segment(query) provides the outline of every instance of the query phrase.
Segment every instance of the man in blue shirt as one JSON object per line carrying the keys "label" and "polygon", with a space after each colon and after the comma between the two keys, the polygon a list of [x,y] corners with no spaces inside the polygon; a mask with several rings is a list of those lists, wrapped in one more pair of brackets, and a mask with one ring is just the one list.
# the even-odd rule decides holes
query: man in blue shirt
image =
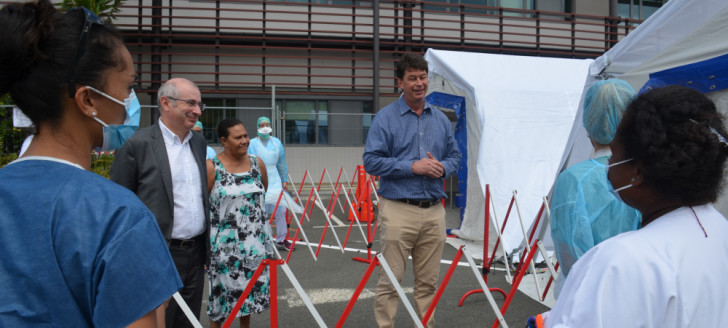
{"label": "man in blue shirt", "polygon": [[[457,148],[450,122],[445,115],[425,101],[428,85],[428,65],[422,56],[408,53],[396,65],[396,77],[403,94],[398,100],[380,110],[373,120],[367,139],[363,160],[366,171],[370,174],[380,176],[380,188],[378,192],[381,199],[379,206],[380,250],[400,283],[403,277],[407,258],[411,255],[415,281],[414,295],[418,316],[423,317],[434,296],[439,275],[439,268],[446,235],[445,224],[445,211],[439,201],[446,196],[443,186],[443,179],[456,172],[461,156]],[[375,317],[379,327],[393,327],[398,304],[398,296],[387,275],[380,271],[375,304]],[[434,327],[434,315],[426,327]]]}

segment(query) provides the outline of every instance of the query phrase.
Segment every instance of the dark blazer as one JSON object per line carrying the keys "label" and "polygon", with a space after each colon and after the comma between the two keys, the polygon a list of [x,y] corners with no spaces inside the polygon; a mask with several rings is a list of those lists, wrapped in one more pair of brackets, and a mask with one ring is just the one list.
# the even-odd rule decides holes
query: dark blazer
{"label": "dark blazer", "polygon": [[[140,199],[153,213],[165,238],[168,242],[171,238],[174,218],[174,200],[171,172],[165,144],[160,126],[158,122],[151,126],[139,129],[121,148],[116,151],[110,171],[110,179],[134,192]],[[190,147],[198,166],[200,177],[203,199],[203,205],[206,223],[205,240],[208,249],[206,262],[209,261],[210,211],[209,194],[207,185],[206,152],[207,142],[201,134],[190,131],[193,135],[189,141]]]}

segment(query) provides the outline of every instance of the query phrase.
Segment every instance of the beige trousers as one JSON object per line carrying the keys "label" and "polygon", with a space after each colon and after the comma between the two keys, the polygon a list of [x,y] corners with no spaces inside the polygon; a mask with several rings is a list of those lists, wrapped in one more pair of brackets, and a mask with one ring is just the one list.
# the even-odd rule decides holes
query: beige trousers
{"label": "beige trousers", "polygon": [[[401,283],[406,267],[407,258],[411,255],[413,265],[415,310],[421,319],[424,315],[435,294],[439,277],[440,263],[446,236],[445,221],[445,211],[443,207],[437,204],[426,209],[396,201],[382,198],[379,207],[379,215],[380,251],[391,268],[398,282]],[[375,318],[379,327],[394,327],[394,321],[399,301],[399,297],[385,272],[380,268],[375,300]],[[434,313],[426,326],[431,328],[435,326]]]}

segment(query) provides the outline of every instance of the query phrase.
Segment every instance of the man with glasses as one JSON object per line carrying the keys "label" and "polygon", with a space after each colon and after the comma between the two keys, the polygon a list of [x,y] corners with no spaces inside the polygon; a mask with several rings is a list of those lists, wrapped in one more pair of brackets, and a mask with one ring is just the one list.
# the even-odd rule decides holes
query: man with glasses
{"label": "man with glasses", "polygon": [[[199,320],[204,282],[204,267],[209,260],[209,195],[207,190],[206,159],[206,141],[202,135],[191,131],[205,107],[202,103],[199,89],[193,82],[179,77],[168,81],[158,89],[158,99],[160,119],[151,126],[140,129],[116,152],[110,173],[110,179],[133,191],[154,214],[162,232],[168,242],[170,251],[184,286],[180,293],[194,314]],[[177,303],[172,300],[166,311],[166,327],[193,327]]]}

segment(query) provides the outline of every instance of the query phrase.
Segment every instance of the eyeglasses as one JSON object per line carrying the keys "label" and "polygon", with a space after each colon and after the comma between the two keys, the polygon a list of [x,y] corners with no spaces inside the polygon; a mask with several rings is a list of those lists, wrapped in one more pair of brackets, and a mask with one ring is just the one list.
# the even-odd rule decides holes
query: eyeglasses
{"label": "eyeglasses", "polygon": [[204,103],[198,102],[194,100],[188,99],[182,99],[171,97],[168,96],[167,98],[177,101],[179,101],[183,102],[192,107],[199,106],[200,110],[200,111],[204,111],[206,106]]}
{"label": "eyeglasses", "polygon": [[96,14],[84,7],[77,7],[68,11],[83,10],[85,15],[85,20],[77,47],[77,51],[73,61],[69,75],[69,79],[68,83],[69,87],[69,97],[73,98],[75,94],[75,75],[80,59],[85,52],[85,50],[91,26],[95,24],[100,25],[104,25],[104,23],[100,20]]}

